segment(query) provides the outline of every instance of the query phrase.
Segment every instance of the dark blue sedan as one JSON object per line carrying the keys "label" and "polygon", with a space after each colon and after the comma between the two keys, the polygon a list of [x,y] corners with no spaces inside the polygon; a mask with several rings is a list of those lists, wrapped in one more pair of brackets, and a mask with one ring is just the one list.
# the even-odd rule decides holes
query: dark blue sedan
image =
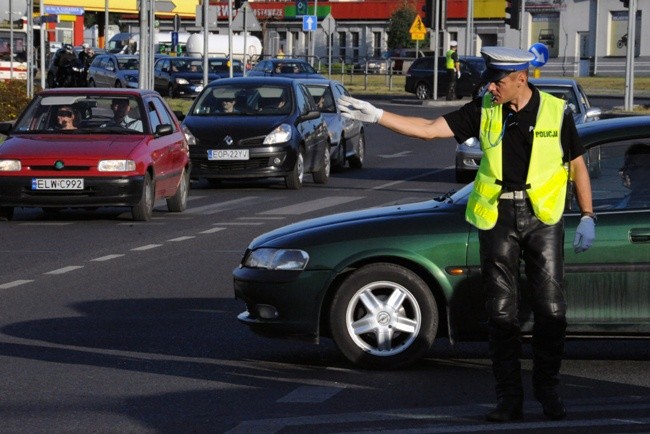
{"label": "dark blue sedan", "polygon": [[[203,80],[204,76],[203,69],[204,63],[202,58],[190,57],[161,57],[154,63],[154,89],[161,94],[171,98],[180,97],[195,97],[203,90],[204,86]],[[227,58],[208,58],[208,82],[218,79],[229,77],[229,71],[230,69]],[[242,76],[242,63],[236,59],[233,64],[234,77]]]}
{"label": "dark blue sedan", "polygon": [[326,79],[321,75],[306,61],[298,59],[273,58],[260,61],[248,75],[252,77],[283,77],[309,79]]}
{"label": "dark blue sedan", "polygon": [[302,188],[304,173],[311,173],[315,183],[327,183],[330,175],[330,146],[327,125],[316,104],[303,83],[291,79],[247,77],[212,81],[197,98],[182,122],[194,137],[195,144],[189,148],[192,162],[192,179],[202,178],[215,182],[226,179],[283,178],[288,189]]}

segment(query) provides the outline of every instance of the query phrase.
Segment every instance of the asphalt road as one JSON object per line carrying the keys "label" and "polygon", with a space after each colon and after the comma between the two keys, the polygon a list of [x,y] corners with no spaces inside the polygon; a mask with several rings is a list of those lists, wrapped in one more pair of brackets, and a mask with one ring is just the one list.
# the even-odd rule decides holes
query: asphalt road
{"label": "asphalt road", "polygon": [[[425,359],[409,369],[388,372],[359,370],[346,362],[329,339],[318,344],[258,338],[235,320],[245,306],[233,298],[231,275],[249,241],[257,235],[290,222],[341,211],[422,200],[460,186],[454,182],[452,139],[429,143],[407,139],[373,126],[367,128],[368,152],[365,168],[335,173],[327,186],[309,183],[300,191],[288,191],[278,182],[225,183],[215,190],[202,182],[193,183],[188,210],[181,214],[166,213],[164,202],[158,203],[151,223],[132,223],[128,210],[66,211],[48,217],[39,210],[17,210],[13,222],[0,222],[0,433],[106,432],[351,433],[357,432],[412,433],[511,431],[632,432],[650,432],[650,348],[644,340],[569,341],[562,376],[562,392],[570,414],[566,421],[546,422],[530,390],[530,353],[527,347],[523,364],[526,388],[525,419],[513,424],[487,424],[482,417],[494,404],[493,384],[484,342],[452,345],[439,339]],[[383,107],[403,113],[434,117],[447,109],[387,104]]]}

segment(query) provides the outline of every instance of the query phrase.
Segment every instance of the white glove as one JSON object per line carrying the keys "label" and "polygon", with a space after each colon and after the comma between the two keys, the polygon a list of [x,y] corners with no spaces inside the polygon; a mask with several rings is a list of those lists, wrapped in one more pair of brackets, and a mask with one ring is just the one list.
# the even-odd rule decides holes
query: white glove
{"label": "white glove", "polygon": [[461,76],[461,72],[459,71],[457,71],[457,78],[459,79]]}
{"label": "white glove", "polygon": [[357,120],[368,123],[378,123],[383,114],[383,110],[375,107],[371,104],[365,101],[360,100],[344,95],[337,100],[337,103],[341,111],[342,116],[350,119]]}
{"label": "white glove", "polygon": [[585,251],[589,249],[592,245],[594,241],[596,236],[595,231],[595,222],[593,218],[588,216],[583,216],[580,220],[579,224],[577,228],[573,244],[574,249],[575,253],[580,253]]}

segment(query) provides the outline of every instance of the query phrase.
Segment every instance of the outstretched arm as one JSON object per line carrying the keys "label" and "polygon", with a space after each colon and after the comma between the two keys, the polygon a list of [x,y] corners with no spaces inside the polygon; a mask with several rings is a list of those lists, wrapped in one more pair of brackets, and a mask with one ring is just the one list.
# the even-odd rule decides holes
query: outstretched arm
{"label": "outstretched arm", "polygon": [[401,134],[412,137],[428,140],[436,138],[446,138],[453,137],[453,133],[446,121],[442,116],[432,120],[418,117],[404,116],[399,115],[379,109],[367,102],[346,96],[341,96],[337,102],[343,116],[353,119],[369,123],[376,123]]}

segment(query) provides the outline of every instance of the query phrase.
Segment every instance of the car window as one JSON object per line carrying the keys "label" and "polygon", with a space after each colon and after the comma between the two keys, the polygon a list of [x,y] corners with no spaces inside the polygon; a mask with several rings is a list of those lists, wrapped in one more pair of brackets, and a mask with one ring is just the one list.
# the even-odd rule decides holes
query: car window
{"label": "car window", "polygon": [[119,69],[122,70],[138,70],[139,66],[139,62],[138,58],[120,58],[118,59]]}
{"label": "car window", "polygon": [[307,113],[310,111],[317,111],[318,107],[314,99],[305,86],[301,84],[299,87],[301,96],[301,100],[299,103],[300,113],[303,114]]}
{"label": "car window", "polygon": [[[650,142],[630,141],[612,142],[590,148],[584,156],[588,167],[591,181],[594,210],[641,209],[650,207]],[[574,199],[571,209],[579,209]]]}
{"label": "car window", "polygon": [[336,113],[335,99],[331,90],[330,86],[308,85],[306,87],[309,93],[313,99],[316,103],[318,110],[324,113]]}
{"label": "car window", "polygon": [[[20,118],[16,123],[14,129],[15,133],[26,133],[53,132],[69,134],[81,133],[86,134],[123,134],[127,132],[127,128],[142,131],[142,126],[140,112],[140,105],[135,97],[121,95],[50,95],[34,97]],[[117,100],[123,101],[130,108],[127,113],[129,126],[123,127],[116,120],[113,103]],[[58,118],[62,108],[74,115],[73,124],[77,129],[61,131]]]}
{"label": "car window", "polygon": [[163,103],[159,98],[152,98],[152,101],[156,110],[157,110],[159,118],[162,124],[167,124],[172,126],[175,132],[177,130],[176,125],[171,115],[168,110]]}
{"label": "car window", "polygon": [[578,103],[577,97],[574,91],[573,87],[563,86],[542,85],[537,88],[552,95],[558,98],[565,100],[569,109],[570,109],[572,113],[580,113],[580,106]]}
{"label": "car window", "polygon": [[255,116],[286,114],[291,113],[293,105],[290,86],[285,85],[263,84],[230,84],[210,87],[200,94],[191,110],[191,115],[257,115]]}
{"label": "car window", "polygon": [[147,112],[150,125],[152,131],[155,131],[158,126],[162,123],[160,119],[154,103],[152,102],[154,101],[149,101],[147,104]]}

